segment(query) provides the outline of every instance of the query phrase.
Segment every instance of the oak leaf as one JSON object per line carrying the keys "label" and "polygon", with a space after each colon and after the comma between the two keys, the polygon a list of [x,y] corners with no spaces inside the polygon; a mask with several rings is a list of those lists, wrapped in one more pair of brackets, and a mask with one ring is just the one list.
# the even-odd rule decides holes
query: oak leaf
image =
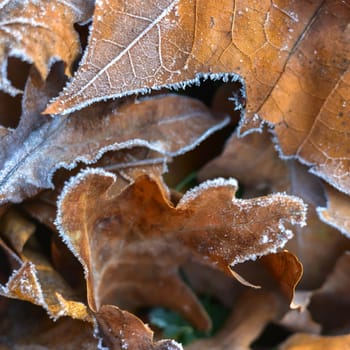
{"label": "oak leaf", "polygon": [[104,337],[104,341],[110,350],[133,349],[156,350],[183,350],[182,345],[173,340],[165,340],[153,341],[153,333],[151,329],[139,319],[132,314],[115,306],[109,305],[103,305],[96,315],[99,325]]}
{"label": "oak leaf", "polygon": [[[280,159],[271,139],[272,135],[265,128],[262,133],[252,133],[240,139],[235,133],[227,143],[223,152],[220,156],[205,165],[199,174],[201,179],[205,179],[220,176],[232,176],[238,179],[243,187],[243,196],[247,198],[254,196],[282,191],[301,197],[308,205],[308,211],[307,226],[295,228],[295,237],[288,242],[287,248],[299,257],[304,267],[304,275],[298,288],[314,289],[319,287],[331,271],[335,262],[344,251],[350,248],[349,241],[333,228],[322,222],[319,217],[320,209],[326,205],[323,185],[318,178],[307,172],[307,168],[292,160],[285,161]],[[343,204],[338,210],[348,208]],[[343,218],[347,217],[344,211]],[[348,197],[342,193],[342,197]]]}
{"label": "oak leaf", "polygon": [[[164,87],[182,87],[191,82],[198,82],[200,76],[230,80],[240,80],[244,86],[244,94],[247,98],[244,122],[240,132],[260,127],[260,119],[274,125],[281,149],[285,156],[297,158],[311,166],[312,171],[343,192],[350,193],[349,169],[349,106],[350,56],[349,3],[345,2],[323,1],[319,0],[304,2],[224,0],[219,4],[214,0],[199,2],[188,0],[173,0],[149,1],[146,7],[142,1],[115,1],[101,1],[96,3],[91,34],[87,51],[74,78],[57,100],[46,109],[46,113],[66,113],[106,98],[114,98]],[[341,147],[338,142],[339,138],[344,141]]]}
{"label": "oak leaf", "polygon": [[63,82],[57,65],[45,84],[40,84],[33,73],[28,80],[24,97],[24,113],[17,128],[9,131],[1,140],[2,151],[0,155],[0,204],[8,202],[19,202],[27,197],[32,196],[44,188],[53,188],[52,177],[55,171],[61,167],[70,169],[75,167],[78,162],[89,163],[96,162],[107,151],[143,146],[159,152],[159,157],[165,161],[173,156],[190,150],[211,134],[229,124],[229,118],[215,118],[201,102],[184,96],[165,95],[121,103],[101,103],[83,112],[83,119],[80,112],[67,116],[58,116],[54,118],[40,114],[52,94],[56,93]]}
{"label": "oak leaf", "polygon": [[10,298],[28,301],[36,305],[43,307],[53,319],[58,319],[59,317],[66,316],[92,322],[92,319],[86,306],[81,302],[75,293],[59,274],[55,270],[40,249],[37,242],[33,236],[35,226],[13,210],[9,210],[0,221],[1,229],[1,236],[11,244],[11,248],[1,240],[0,245],[8,259],[12,268],[12,273],[5,285],[0,285],[0,295]]}
{"label": "oak leaf", "polygon": [[82,0],[55,1],[51,2],[41,0],[37,1],[30,0],[24,1],[19,1],[11,0],[3,2],[0,6],[0,27],[1,31],[0,40],[0,64],[1,68],[0,83],[0,89],[12,95],[17,95],[20,91],[14,87],[8,79],[7,74],[7,65],[9,57],[19,57],[23,60],[34,64],[41,76],[43,80],[45,80],[51,67],[54,62],[60,59],[64,61],[66,65],[65,72],[70,77],[74,62],[78,57],[80,50],[79,34],[75,31],[73,24],[79,22],[86,22],[92,14],[93,4],[91,0],[86,1]]}
{"label": "oak leaf", "polygon": [[204,311],[189,288],[179,279],[178,268],[187,261],[193,259],[205,265],[212,266],[230,276],[236,276],[230,266],[270,253],[282,246],[291,236],[291,232],[284,229],[284,222],[303,223],[305,207],[299,199],[280,194],[249,200],[234,199],[237,183],[233,180],[220,180],[210,181],[186,193],[176,207],[170,202],[168,190],[160,178],[146,174],[136,177],[135,181],[120,192],[116,175],[97,169],[89,169],[82,172],[68,182],[63,191],[58,204],[58,215],[56,223],[63,239],[84,267],[87,282],[88,302],[91,309],[96,312],[104,305],[112,304],[131,311],[140,306],[161,305],[178,311],[200,329],[208,329],[210,323]]}

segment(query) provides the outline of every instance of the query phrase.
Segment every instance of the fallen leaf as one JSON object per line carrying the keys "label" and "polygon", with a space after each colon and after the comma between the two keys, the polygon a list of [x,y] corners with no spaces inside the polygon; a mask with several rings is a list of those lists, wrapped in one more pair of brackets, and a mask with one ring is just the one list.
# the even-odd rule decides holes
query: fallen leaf
{"label": "fallen leaf", "polygon": [[262,133],[252,133],[240,139],[235,132],[227,142],[221,155],[206,164],[200,171],[198,175],[200,180],[204,180],[221,176],[226,177],[235,177],[244,188],[244,197],[249,198],[269,193],[285,191],[290,186],[290,181],[287,163],[279,158],[271,140],[271,135],[266,128]]}
{"label": "fallen leaf", "polygon": [[[249,262],[237,266],[240,275],[247,276],[247,279],[257,285],[261,286],[262,290],[278,296],[278,298],[284,302],[284,307],[290,305],[295,308],[299,306],[299,302],[295,299],[295,289],[300,280],[303,273],[302,265],[296,256],[286,250],[283,250],[276,253],[267,254],[257,261]],[[212,295],[229,308],[234,308],[233,304],[240,293],[243,286],[225,275],[218,274],[214,265],[212,268],[191,262],[181,267],[190,284],[197,294]]]}
{"label": "fallen leaf", "polygon": [[279,350],[321,350],[325,349],[330,350],[337,350],[341,349],[345,350],[350,349],[350,335],[334,336],[333,337],[299,333],[292,336],[281,346],[280,345]]}
{"label": "fallen leaf", "polygon": [[291,253],[285,250],[274,254],[269,254],[263,257],[262,258],[262,262],[272,275],[278,283],[280,287],[282,292],[289,302],[292,308],[296,308],[299,306],[294,302],[294,296],[296,287],[300,280],[303,274],[303,267],[297,257]]}
{"label": "fallen leaf", "polygon": [[22,350],[47,350],[51,349],[60,350],[74,350],[78,348],[86,350],[96,350],[98,347],[98,341],[93,335],[93,325],[90,323],[72,319],[67,317],[54,321],[48,318],[46,312],[37,306],[17,300],[7,299],[6,312],[0,324],[0,346],[1,350],[19,349]]}
{"label": "fallen leaf", "polygon": [[[188,287],[179,279],[178,268],[189,259],[214,267],[230,276],[235,276],[230,266],[267,254],[284,245],[291,236],[291,232],[284,230],[284,221],[303,224],[305,209],[301,201],[297,198],[279,194],[250,200],[235,200],[236,181],[220,179],[208,182],[186,193],[175,208],[170,201],[168,190],[159,178],[148,175],[141,175],[121,193],[118,189],[118,180],[114,174],[98,169],[89,169],[80,173],[66,184],[58,203],[58,215],[56,223],[63,239],[84,267],[87,282],[88,302],[92,311],[98,311],[102,305],[112,304],[132,312],[136,307],[159,305],[177,311],[202,331],[210,327],[210,323],[202,307]],[[113,194],[116,186],[117,193]]]}
{"label": "fallen leaf", "polygon": [[280,159],[271,139],[271,134],[265,128],[262,133],[252,133],[240,139],[235,133],[227,144],[222,154],[207,164],[199,173],[199,179],[205,179],[220,176],[232,176],[238,179],[243,188],[243,197],[249,197],[281,191],[301,197],[308,205],[308,211],[307,226],[295,228],[295,237],[287,243],[287,249],[297,255],[304,267],[303,277],[298,287],[300,289],[314,289],[320,287],[331,270],[339,256],[350,247],[350,242],[335,229],[323,223],[319,218],[319,207],[325,205],[324,188],[320,180],[308,172],[306,168],[295,161],[290,160],[286,161]]}
{"label": "fallen leaf", "polygon": [[343,254],[338,260],[333,269],[322,286],[312,294],[309,307],[314,320],[321,324],[323,332],[327,334],[339,334],[350,333],[350,323],[347,316],[350,309],[350,304],[348,296],[348,292],[350,287],[349,269],[350,263],[350,252],[348,251]]}
{"label": "fallen leaf", "polygon": [[107,151],[125,149],[142,146],[159,152],[162,160],[183,153],[195,147],[204,139],[229,123],[229,118],[214,118],[206,107],[199,101],[183,96],[165,95],[121,103],[102,103],[84,111],[83,118],[81,112],[69,116],[52,118],[40,115],[49,98],[62,81],[58,66],[42,87],[32,74],[27,84],[24,99],[24,113],[17,129],[10,131],[2,140],[2,151],[0,155],[0,204],[8,202],[19,202],[25,198],[32,196],[44,188],[53,188],[52,177],[55,171],[61,167],[71,169],[81,162],[87,164],[95,162]]}
{"label": "fallen leaf", "polygon": [[251,345],[256,338],[260,335],[267,324],[275,319],[279,313],[279,302],[275,295],[255,290],[249,290],[239,297],[234,306],[232,313],[221,331],[215,336],[209,339],[198,340],[186,347],[186,350],[200,350],[204,349],[213,350],[247,350],[251,349]]}
{"label": "fallen leaf", "polygon": [[109,305],[101,307],[96,316],[104,336],[104,340],[109,349],[113,350],[130,349],[161,350],[182,350],[182,345],[173,340],[161,340],[153,343],[153,333],[150,328],[134,315],[126,311],[124,311],[115,306]]}
{"label": "fallen leaf", "polygon": [[[145,7],[143,1],[115,1],[97,2],[93,18],[93,25],[87,51],[74,78],[60,95],[44,112],[53,114],[67,113],[103,99],[116,98],[135,93],[144,93],[151,89],[183,87],[190,83],[198,83],[200,77],[241,81],[247,99],[244,125],[240,125],[242,133],[245,129],[260,128],[261,120],[267,121],[274,126],[283,155],[297,158],[310,165],[313,172],[343,192],[350,193],[349,170],[349,117],[349,90],[350,32],[349,28],[350,10],[347,2],[322,1],[302,2],[239,1],[227,0],[218,3],[213,0],[198,3],[190,0],[173,0],[149,1]],[[343,139],[343,146],[338,145],[338,138]]]}
{"label": "fallen leaf", "polygon": [[[198,3],[188,0],[173,0],[149,1],[147,7],[140,1],[115,1],[97,2],[94,10],[92,33],[89,39],[88,49],[73,80],[58,100],[47,109],[47,113],[56,114],[83,107],[96,101],[110,97],[117,97],[154,88],[186,85],[186,80],[198,81],[199,72],[208,73],[236,72],[245,79],[247,88],[247,107],[249,115],[254,114],[266,97],[280,76],[293,48],[320,5],[320,1],[304,4],[294,3],[282,5],[272,4],[268,1],[247,3],[243,1],[224,0],[219,6],[214,0]],[[233,73],[232,77],[238,79],[237,75]],[[281,34],[288,32],[287,36]]]}
{"label": "fallen leaf", "polygon": [[330,186],[325,185],[325,189],[327,200],[327,205],[318,207],[317,210],[319,216],[321,220],[337,229],[349,238],[350,238],[350,197],[338,191]]}
{"label": "fallen leaf", "polygon": [[[11,248],[3,243],[1,245],[5,254],[11,262],[12,268],[12,273],[5,285],[0,285],[0,295],[7,297],[28,301],[36,305],[43,307],[53,319],[57,319],[62,316],[66,316],[92,322],[92,319],[85,305],[79,301],[74,292],[63,279],[54,269],[46,257],[40,250],[33,234],[35,229],[35,226],[22,217],[16,212],[12,210],[6,213],[1,219],[0,223],[1,229],[1,236],[5,238],[12,246]],[[12,252],[12,247],[16,252]]]}
{"label": "fallen leaf", "polygon": [[74,0],[49,2],[41,0],[37,1],[29,0],[24,2],[20,1],[9,0],[1,3],[0,8],[0,26],[1,30],[0,41],[0,64],[1,68],[0,83],[0,89],[8,93],[13,96],[22,92],[13,86],[7,76],[7,66],[9,57],[19,57],[23,60],[34,64],[44,81],[47,76],[52,64],[59,59],[63,60],[66,64],[65,73],[69,76],[71,75],[72,67],[80,52],[80,46],[78,34],[73,27],[74,23],[87,21],[92,14],[93,6],[93,1]]}

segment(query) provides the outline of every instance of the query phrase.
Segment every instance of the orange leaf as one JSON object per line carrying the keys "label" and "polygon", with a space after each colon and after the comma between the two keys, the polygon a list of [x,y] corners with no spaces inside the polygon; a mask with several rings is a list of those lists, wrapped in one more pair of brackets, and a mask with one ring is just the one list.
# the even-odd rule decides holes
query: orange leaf
{"label": "orange leaf", "polygon": [[347,3],[338,1],[286,2],[227,0],[221,1],[219,6],[216,0],[195,1],[179,0],[148,1],[147,7],[142,0],[131,1],[97,2],[94,14],[92,33],[87,51],[74,78],[56,101],[49,105],[45,113],[66,113],[106,98],[114,98],[164,87],[182,87],[191,82],[198,82],[199,77],[242,81],[247,99],[245,114],[245,124],[241,126],[241,133],[248,128],[260,128],[260,118],[274,125],[283,155],[297,157],[311,166],[313,172],[342,191],[349,193],[349,149],[345,146],[339,147],[338,140],[343,139],[344,146],[350,144],[349,137],[350,124],[348,116],[350,110],[349,91],[350,31],[348,25],[350,18],[350,9]]}
{"label": "orange leaf", "polygon": [[58,319],[59,317],[66,316],[92,322],[92,319],[86,306],[80,302],[74,292],[58,273],[54,269],[46,257],[40,251],[37,247],[37,243],[33,235],[35,226],[12,210],[6,213],[2,218],[0,223],[2,228],[1,233],[4,238],[11,243],[12,247],[16,252],[15,254],[11,248],[2,242],[1,247],[11,264],[12,269],[12,273],[5,285],[0,285],[0,295],[12,298],[28,301],[36,305],[43,307],[53,319]]}
{"label": "orange leaf", "polygon": [[54,61],[61,58],[66,64],[65,74],[70,75],[73,63],[77,58],[80,52],[80,46],[78,34],[73,27],[74,23],[87,21],[91,15],[93,2],[81,0],[55,1],[51,2],[41,0],[24,2],[18,1],[9,1],[3,2],[0,6],[0,27],[1,31],[0,40],[0,64],[1,68],[0,83],[0,89],[14,96],[21,91],[12,86],[6,75],[8,58],[12,56],[19,57],[25,61],[34,63],[43,80],[45,80]]}
{"label": "orange leaf", "polygon": [[161,305],[178,311],[200,329],[206,329],[210,326],[206,314],[190,290],[179,278],[178,268],[187,261],[191,259],[218,269],[232,277],[231,266],[269,253],[284,245],[292,233],[284,228],[284,222],[302,223],[305,215],[303,203],[297,198],[279,194],[250,200],[235,200],[236,181],[219,179],[207,182],[185,194],[176,207],[169,200],[168,190],[159,178],[148,175],[141,175],[121,192],[118,188],[118,180],[113,174],[97,169],[87,169],[74,178],[65,186],[58,204],[58,217],[56,222],[64,240],[84,266],[87,281],[88,301],[92,310],[98,311],[103,304],[115,304],[122,308],[132,310],[141,306]]}
{"label": "orange leaf", "polygon": [[[323,282],[337,259],[345,250],[350,249],[350,242],[335,229],[325,224],[319,219],[320,207],[325,205],[324,189],[320,180],[308,172],[306,168],[293,160],[284,161],[279,158],[267,129],[260,133],[253,133],[239,139],[236,134],[230,139],[221,155],[206,165],[200,172],[200,177],[205,179],[218,176],[232,176],[238,179],[243,187],[243,197],[249,197],[281,191],[301,197],[308,205],[307,226],[296,228],[294,238],[288,242],[287,249],[297,255],[304,267],[304,275],[298,288],[311,289],[318,288]],[[329,207],[328,212],[334,212],[342,213],[342,217],[346,222],[346,196],[341,194],[344,198],[344,203],[333,209]]]}
{"label": "orange leaf", "polygon": [[39,84],[33,73],[28,81],[24,97],[24,113],[17,129],[10,131],[1,141],[2,152],[0,154],[0,204],[8,202],[19,202],[28,196],[32,196],[44,188],[53,188],[52,177],[54,172],[61,167],[72,169],[80,162],[87,164],[94,163],[107,151],[128,149],[142,146],[158,152],[158,161],[164,162],[170,158],[194,148],[207,137],[229,123],[229,118],[215,118],[201,102],[184,96],[164,95],[143,99],[111,103],[102,103],[84,111],[84,118],[80,112],[64,117],[52,117],[39,115],[49,98],[62,82],[62,73],[57,66],[43,86]]}

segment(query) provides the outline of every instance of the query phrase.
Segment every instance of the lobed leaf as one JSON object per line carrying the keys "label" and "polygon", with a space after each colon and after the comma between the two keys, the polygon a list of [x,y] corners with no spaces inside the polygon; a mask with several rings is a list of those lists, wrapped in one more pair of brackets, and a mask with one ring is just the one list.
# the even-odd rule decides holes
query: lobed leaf
{"label": "lobed leaf", "polygon": [[[313,172],[341,191],[350,194],[349,141],[349,91],[350,33],[349,28],[350,10],[348,2],[314,0],[305,2],[224,0],[218,5],[217,1],[165,0],[149,1],[146,7],[142,1],[97,1],[88,49],[74,78],[60,96],[46,108],[46,113],[59,114],[82,108],[96,101],[138,93],[144,93],[151,89],[183,87],[190,83],[197,83],[200,76],[213,79],[240,80],[244,86],[243,94],[247,99],[244,121],[241,126],[242,133],[261,127],[261,121],[266,121],[274,126],[282,155],[299,159],[310,166]],[[236,98],[238,110],[243,108]],[[341,137],[344,147],[337,144]]]}
{"label": "lobed leaf", "polygon": [[61,167],[72,169],[80,162],[87,164],[94,163],[107,151],[128,149],[141,146],[157,151],[162,162],[173,156],[183,153],[193,148],[211,134],[227,125],[230,118],[214,118],[207,108],[200,102],[184,96],[164,95],[135,101],[131,100],[124,103],[102,103],[83,112],[83,118],[80,112],[68,116],[51,118],[51,117],[39,115],[52,93],[56,91],[62,81],[58,72],[54,71],[45,85],[40,85],[33,74],[28,81],[24,98],[24,113],[17,129],[9,131],[1,141],[3,151],[0,155],[0,205],[9,202],[18,202],[37,193],[44,188],[53,188],[52,177],[55,171]]}
{"label": "lobed leaf", "polygon": [[87,284],[89,307],[96,312],[104,305],[112,304],[124,309],[133,310],[141,306],[160,305],[177,311],[203,331],[211,326],[205,312],[191,291],[178,276],[178,268],[187,261],[192,259],[221,271],[232,277],[237,275],[230,268],[234,265],[270,253],[283,246],[292,234],[284,228],[284,222],[303,224],[305,217],[305,207],[299,199],[280,194],[248,200],[234,199],[237,183],[233,180],[217,180],[208,182],[186,193],[175,207],[170,201],[168,191],[160,178],[146,174],[136,177],[135,181],[120,192],[116,175],[97,169],[89,169],[80,173],[66,184],[58,203],[58,215],[56,223],[64,241],[84,266]]}
{"label": "lobed leaf", "polygon": [[[342,204],[337,205],[335,200],[331,201],[333,208],[325,209],[326,202],[323,184],[319,179],[308,172],[307,168],[292,160],[284,161],[279,158],[267,128],[261,133],[252,133],[240,139],[235,133],[227,144],[222,154],[207,164],[200,172],[200,178],[204,179],[219,176],[233,176],[237,178],[244,189],[243,197],[251,197],[261,194],[266,194],[278,191],[285,191],[290,194],[301,197],[308,205],[308,211],[307,226],[295,228],[295,237],[288,242],[287,248],[299,257],[304,267],[304,275],[298,288],[313,289],[319,287],[330,272],[335,262],[342,253],[350,247],[348,239],[344,237],[335,229],[325,224],[319,218],[321,212],[326,217],[327,213],[344,212],[342,216],[346,218],[346,198],[345,194],[339,194],[344,198]],[[332,219],[324,220],[328,224]],[[339,224],[342,228],[340,217]]]}
{"label": "lobed leaf", "polygon": [[37,1],[29,0],[22,1],[11,0],[0,3],[0,65],[1,69],[0,82],[0,89],[12,95],[17,95],[20,91],[13,86],[7,76],[7,65],[9,57],[18,57],[27,62],[33,63],[39,72],[43,80],[45,80],[53,63],[60,59],[65,62],[66,66],[65,73],[69,76],[71,75],[72,67],[80,52],[80,44],[78,34],[73,27],[74,23],[87,21],[92,14],[93,5],[93,1],[75,0],[70,0],[66,1],[60,0],[53,2],[42,0]]}
{"label": "lobed leaf", "polygon": [[35,229],[33,225],[14,211],[9,211],[0,221],[2,237],[11,243],[12,249],[0,239],[1,247],[11,264],[12,273],[5,285],[0,284],[0,295],[5,297],[28,301],[34,304],[42,307],[48,312],[49,316],[55,320],[62,316],[66,316],[92,322],[92,319],[86,307],[79,299],[75,293],[59,274],[55,270],[45,256],[40,250],[36,241],[32,236]]}

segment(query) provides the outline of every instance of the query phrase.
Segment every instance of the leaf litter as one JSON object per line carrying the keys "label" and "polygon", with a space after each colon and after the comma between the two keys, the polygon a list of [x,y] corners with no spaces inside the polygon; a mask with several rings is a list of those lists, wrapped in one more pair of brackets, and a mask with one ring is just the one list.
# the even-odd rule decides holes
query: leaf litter
{"label": "leaf litter", "polygon": [[[349,5],[346,1],[278,2],[260,2],[224,0],[220,5],[211,0],[204,3],[182,0],[121,1],[105,0],[84,2],[75,0],[47,3],[40,1],[5,1],[0,4],[0,59],[1,63],[0,88],[8,95],[20,95],[21,91],[9,80],[8,63],[14,57],[31,65],[22,97],[22,115],[17,127],[10,110],[0,126],[0,252],[2,258],[0,311],[11,315],[2,321],[0,343],[6,348],[74,348],[82,342],[87,349],[182,349],[182,345],[151,329],[139,309],[160,307],[177,312],[195,327],[206,332],[213,325],[198,297],[201,293],[222,301],[231,315],[215,336],[188,344],[187,349],[250,349],[261,343],[270,323],[279,324],[295,335],[275,343],[280,349],[339,348],[348,341],[346,274],[348,256],[349,132]],[[188,163],[198,164],[192,149],[231,123],[239,123],[222,155],[206,164],[202,172],[195,168],[186,186],[198,175],[199,184],[183,194],[164,183],[163,175],[179,155],[186,154]],[[173,93],[192,83],[204,89],[201,81],[221,79],[232,104],[222,108],[223,94],[210,109],[197,99]],[[87,47],[81,58],[80,40],[76,27],[91,22]],[[24,319],[21,305],[35,304]],[[302,323],[311,334],[298,334]],[[243,198],[234,198],[239,185]],[[169,179],[179,170],[170,167]],[[4,113],[12,105],[5,102]],[[264,131],[268,127],[273,139]]]}

